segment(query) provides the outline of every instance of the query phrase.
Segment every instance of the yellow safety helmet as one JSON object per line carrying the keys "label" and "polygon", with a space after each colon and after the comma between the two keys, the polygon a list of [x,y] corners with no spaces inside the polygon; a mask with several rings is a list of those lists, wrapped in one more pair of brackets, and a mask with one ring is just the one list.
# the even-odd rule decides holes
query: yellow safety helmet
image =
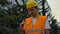
{"label": "yellow safety helmet", "polygon": [[37,2],[33,0],[29,0],[26,4],[26,8],[28,9],[39,5],[38,4]]}

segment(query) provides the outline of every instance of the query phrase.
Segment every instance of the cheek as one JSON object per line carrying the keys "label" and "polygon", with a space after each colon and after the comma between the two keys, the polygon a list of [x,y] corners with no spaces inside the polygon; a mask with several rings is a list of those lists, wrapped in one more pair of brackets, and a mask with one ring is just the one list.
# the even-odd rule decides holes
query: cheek
{"label": "cheek", "polygon": [[36,10],[34,10],[33,13],[36,13]]}
{"label": "cheek", "polygon": [[28,12],[30,14],[33,12]]}
{"label": "cheek", "polygon": [[27,13],[30,14],[30,12]]}
{"label": "cheek", "polygon": [[33,15],[35,13],[33,12],[29,12],[28,11],[29,15]]}
{"label": "cheek", "polygon": [[36,14],[38,10],[34,10],[34,11]]}
{"label": "cheek", "polygon": [[34,11],[30,11],[28,12],[29,14],[33,12]]}

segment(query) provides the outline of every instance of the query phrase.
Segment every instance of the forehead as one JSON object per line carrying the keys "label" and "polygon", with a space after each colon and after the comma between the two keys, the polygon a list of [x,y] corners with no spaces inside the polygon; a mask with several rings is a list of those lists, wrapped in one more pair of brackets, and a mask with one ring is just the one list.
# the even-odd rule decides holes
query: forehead
{"label": "forehead", "polygon": [[28,10],[29,9],[33,9],[38,7],[36,6],[37,7],[33,7],[26,9]]}
{"label": "forehead", "polygon": [[28,8],[27,10],[34,9],[32,8]]}

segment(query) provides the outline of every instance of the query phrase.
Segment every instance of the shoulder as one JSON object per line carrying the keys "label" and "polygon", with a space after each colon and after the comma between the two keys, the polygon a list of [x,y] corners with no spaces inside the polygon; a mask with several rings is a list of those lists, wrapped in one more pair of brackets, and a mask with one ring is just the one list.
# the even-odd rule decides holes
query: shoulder
{"label": "shoulder", "polygon": [[24,20],[29,20],[33,17],[29,17]]}
{"label": "shoulder", "polygon": [[47,16],[39,16],[40,18],[47,19]]}
{"label": "shoulder", "polygon": [[42,17],[46,17],[47,19],[47,16],[40,16]]}
{"label": "shoulder", "polygon": [[32,17],[27,18],[25,19],[25,23],[29,23],[32,19]]}

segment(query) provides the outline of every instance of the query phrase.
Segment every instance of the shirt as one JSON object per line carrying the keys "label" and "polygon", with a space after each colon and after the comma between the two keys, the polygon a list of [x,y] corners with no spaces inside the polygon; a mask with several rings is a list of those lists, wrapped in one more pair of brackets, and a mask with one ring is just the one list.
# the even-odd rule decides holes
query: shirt
{"label": "shirt", "polygon": [[[49,21],[48,23],[48,18],[45,23],[45,28],[47,29],[51,29],[50,26]],[[32,21],[33,26],[36,22],[37,18],[33,18]]]}

